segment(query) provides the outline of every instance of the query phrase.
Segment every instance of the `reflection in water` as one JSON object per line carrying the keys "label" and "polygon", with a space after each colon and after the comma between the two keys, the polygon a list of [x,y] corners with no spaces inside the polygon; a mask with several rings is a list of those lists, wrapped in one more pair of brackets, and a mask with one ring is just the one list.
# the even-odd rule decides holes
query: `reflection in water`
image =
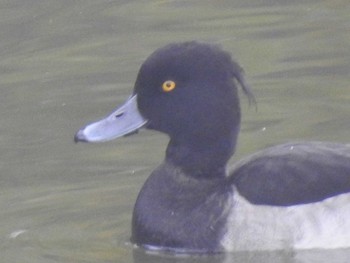
{"label": "reflection in water", "polygon": [[291,253],[281,251],[277,252],[254,252],[228,253],[209,255],[196,255],[181,255],[148,253],[140,249],[135,249],[133,254],[134,258],[134,263],[188,263],[232,263],[236,262],[241,263],[260,263],[264,262],[273,263],[284,263],[295,262],[293,254]]}
{"label": "reflection in water", "polygon": [[140,249],[134,249],[133,254],[134,263],[311,263],[315,262],[320,263],[327,263],[331,262],[342,263],[348,263],[350,250],[330,250],[326,251],[322,250],[300,251],[297,252],[287,251],[259,252],[246,252],[232,253],[208,255],[203,256],[179,255],[156,253],[150,253]]}

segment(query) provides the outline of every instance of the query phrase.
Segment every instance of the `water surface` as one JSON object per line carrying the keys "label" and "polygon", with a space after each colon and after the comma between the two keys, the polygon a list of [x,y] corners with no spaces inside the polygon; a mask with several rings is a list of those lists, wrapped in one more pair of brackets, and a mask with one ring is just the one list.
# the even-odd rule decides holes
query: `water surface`
{"label": "water surface", "polygon": [[247,78],[254,91],[258,104],[258,111],[248,105],[247,99],[242,95],[243,122],[236,155],[231,162],[264,147],[292,140],[321,140],[349,143],[350,117],[350,58],[350,3],[346,0],[321,0],[183,1],[80,1],[0,0],[0,68],[1,106],[0,133],[1,159],[0,196],[0,244],[1,258],[6,262],[254,262],[348,262],[350,251],[313,251],[296,254],[286,251],[279,253],[241,253],[198,258],[174,257],[170,255],[149,255],[134,249],[128,243],[132,210],[138,191],[149,174],[162,160],[167,140],[166,136],[150,131],[144,131],[137,135],[109,143],[88,145],[73,143],[73,135],[82,125],[102,117],[127,98],[131,91],[140,64],[153,50],[168,43],[193,39],[220,44],[234,56],[245,69]]}

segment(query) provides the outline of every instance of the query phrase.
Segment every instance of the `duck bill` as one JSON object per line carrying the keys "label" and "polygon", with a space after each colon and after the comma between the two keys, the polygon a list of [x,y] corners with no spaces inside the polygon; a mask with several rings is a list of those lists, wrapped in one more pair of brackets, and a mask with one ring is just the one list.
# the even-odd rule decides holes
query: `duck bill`
{"label": "duck bill", "polygon": [[133,95],[122,105],[105,118],[96,122],[92,123],[81,129],[76,133],[75,138],[75,142],[102,142],[112,140],[122,136],[128,135],[136,132],[147,123],[147,119],[143,118],[138,109],[137,104],[137,95]]}

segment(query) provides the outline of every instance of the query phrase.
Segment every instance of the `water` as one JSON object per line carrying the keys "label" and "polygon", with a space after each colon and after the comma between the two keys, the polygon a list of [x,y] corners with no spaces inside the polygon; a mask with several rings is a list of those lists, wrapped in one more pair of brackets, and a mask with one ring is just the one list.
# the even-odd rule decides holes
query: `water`
{"label": "water", "polygon": [[349,143],[350,118],[349,93],[350,67],[350,3],[346,0],[321,0],[292,1],[276,0],[228,1],[60,1],[0,0],[0,103],[1,115],[0,124],[1,168],[0,187],[0,249],[2,262],[248,262],[347,262],[350,254],[349,250],[269,253],[241,253],[201,258],[176,257],[169,255],[150,255],[132,248],[128,242],[132,209],[140,187],[154,167],[161,162],[167,139],[164,135],[148,131],[110,143],[87,145],[73,143],[73,135],[78,128],[107,114],[130,94],[140,63],[154,50],[170,42],[190,40],[194,39],[219,44],[231,52],[245,69],[248,81],[254,90],[258,103],[258,111],[248,106],[247,99],[242,95],[243,123],[236,156],[231,161],[270,145],[293,140],[323,140]]}

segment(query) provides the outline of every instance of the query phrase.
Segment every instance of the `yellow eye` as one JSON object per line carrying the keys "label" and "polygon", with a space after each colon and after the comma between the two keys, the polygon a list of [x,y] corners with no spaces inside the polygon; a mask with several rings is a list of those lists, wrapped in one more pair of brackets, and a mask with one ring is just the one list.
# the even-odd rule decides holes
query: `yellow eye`
{"label": "yellow eye", "polygon": [[176,84],[175,82],[171,80],[168,80],[166,81],[162,84],[162,90],[165,92],[169,92],[173,90],[174,88],[175,90]]}

